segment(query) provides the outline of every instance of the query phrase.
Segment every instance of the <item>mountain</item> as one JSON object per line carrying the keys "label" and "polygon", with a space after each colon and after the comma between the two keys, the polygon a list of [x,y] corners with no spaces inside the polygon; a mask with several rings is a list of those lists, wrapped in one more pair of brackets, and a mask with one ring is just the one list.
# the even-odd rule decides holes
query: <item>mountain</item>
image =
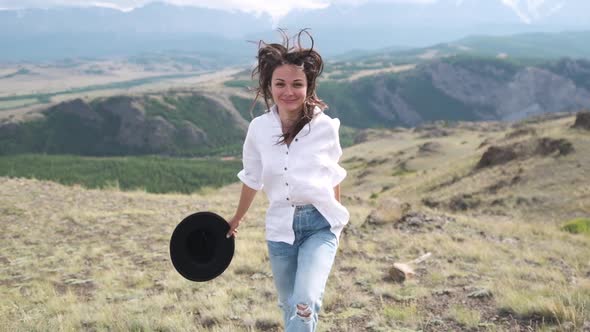
{"label": "mountain", "polygon": [[437,44],[422,48],[388,48],[380,50],[345,54],[334,58],[332,65],[342,66],[346,62],[355,64],[376,62],[409,63],[424,62],[436,58],[463,55],[496,57],[518,59],[537,60],[541,62],[551,59],[558,59],[563,57],[576,58],[590,58],[590,45],[586,41],[590,39],[590,30],[585,31],[570,31],[554,33],[527,33],[501,36],[481,35],[474,35],[456,40]]}
{"label": "mountain", "polygon": [[[100,7],[0,10],[0,38],[2,45],[0,61],[43,60],[71,57],[97,57],[118,56],[166,50],[176,50],[235,55],[237,64],[251,59],[251,49],[247,47],[247,40],[275,40],[279,38],[270,15],[255,15],[239,11],[226,11],[199,7],[177,6],[161,3],[153,3],[128,12]],[[527,8],[515,1],[485,0],[440,0],[432,3],[382,2],[367,2],[357,5],[338,3],[316,10],[294,10],[274,24],[293,33],[302,28],[310,28],[323,54],[331,56],[356,50],[375,50],[395,45],[420,47],[473,35],[503,35],[515,33],[590,29],[586,13],[590,12],[590,3],[586,1],[563,0],[556,4],[552,1],[531,2]],[[516,3],[510,7],[504,3]]]}
{"label": "mountain", "polygon": [[174,50],[200,52],[207,55],[226,53],[234,54],[237,63],[244,63],[251,54],[246,42],[241,36],[245,33],[264,29],[270,24],[268,17],[257,17],[241,12],[232,12],[203,8],[174,6],[161,3],[153,3],[130,12],[123,12],[112,9],[97,7],[80,8],[62,7],[45,10],[39,9],[32,9],[0,11],[0,38],[2,42],[0,61],[10,61],[27,60],[31,61],[48,60],[70,57],[101,57],[134,55],[146,52]]}
{"label": "mountain", "polygon": [[463,38],[469,35],[501,35],[542,31],[553,32],[584,29],[590,28],[590,22],[587,17],[589,2],[570,1],[560,11],[544,15],[536,14],[537,19],[530,22],[523,20],[518,13],[528,11],[517,7],[517,11],[498,0],[441,0],[433,3],[411,4],[400,2],[368,2],[363,5],[357,6],[342,4],[335,4],[320,10],[298,10],[290,14],[281,21],[281,25],[294,30],[298,27],[313,27],[313,31],[321,38],[318,44],[337,53],[342,53],[351,47],[367,49],[383,48],[392,45],[422,46],[439,43],[443,41]]}
{"label": "mountain", "polygon": [[[571,112],[590,107],[590,60],[565,59],[541,64],[527,64],[492,58],[458,56],[433,60],[397,73],[385,73],[354,79],[329,79],[320,81],[318,94],[330,107],[327,114],[341,119],[343,126],[359,129],[380,127],[415,126],[434,121],[520,120],[527,117],[557,112]],[[34,120],[17,123],[7,121],[0,124],[0,155],[31,152],[53,154],[107,155],[130,155],[153,154],[199,156],[219,153],[232,154],[238,153],[250,118],[248,111],[252,100],[244,98],[244,81],[235,80],[223,87],[214,88],[215,92],[177,92],[155,93],[137,96],[117,96],[86,101],[79,99],[66,102],[47,108]]]}
{"label": "mountain", "polygon": [[414,126],[428,121],[445,120],[497,120],[512,121],[535,115],[554,112],[573,111],[590,107],[590,61],[565,59],[544,64],[529,65],[492,58],[466,57],[460,56],[433,60],[419,65],[414,69],[395,73],[386,73],[350,81],[324,82],[320,84],[318,93],[330,106],[331,114],[340,118],[343,124],[357,128],[403,126]]}

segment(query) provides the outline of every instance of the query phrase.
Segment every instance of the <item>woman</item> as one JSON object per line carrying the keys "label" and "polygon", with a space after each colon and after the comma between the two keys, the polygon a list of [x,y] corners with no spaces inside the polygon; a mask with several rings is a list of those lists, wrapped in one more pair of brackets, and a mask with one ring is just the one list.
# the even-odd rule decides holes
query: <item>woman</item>
{"label": "woman", "polygon": [[[264,190],[270,203],[266,215],[266,237],[273,276],[278,293],[279,304],[284,314],[285,331],[315,331],[326,282],[336,254],[340,232],[349,219],[349,212],[340,202],[340,184],[347,172],[337,164],[342,152],[339,141],[339,119],[332,119],[322,112],[328,107],[316,94],[316,80],[323,70],[323,59],[313,48],[313,38],[304,30],[297,35],[297,45],[289,48],[289,39],[283,34],[283,44],[259,44],[258,63],[251,76],[260,76],[256,99],[262,94],[268,108],[270,99],[275,104],[262,115],[251,120],[243,148],[243,169],[238,175],[243,184],[237,209],[234,216],[228,221],[230,225],[228,236],[235,236],[241,221],[251,204],[258,190]],[[311,48],[301,48],[300,40],[303,32],[311,38]]]}

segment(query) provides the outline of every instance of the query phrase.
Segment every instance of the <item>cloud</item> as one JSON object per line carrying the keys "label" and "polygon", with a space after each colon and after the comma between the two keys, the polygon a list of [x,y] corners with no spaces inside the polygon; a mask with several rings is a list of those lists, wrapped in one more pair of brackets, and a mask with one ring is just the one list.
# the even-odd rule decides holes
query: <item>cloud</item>
{"label": "cloud", "polygon": [[565,4],[565,0],[501,0],[503,4],[511,8],[520,18],[525,23],[530,24],[534,21],[551,15],[561,9]]}
{"label": "cloud", "polygon": [[[294,9],[318,9],[325,8],[332,4],[343,4],[358,5],[369,2],[413,3],[422,4],[432,3],[439,0],[279,0],[275,1],[259,0],[160,0],[158,1],[178,5],[203,7],[227,10],[239,10],[252,13],[259,14],[265,13],[271,15],[275,21],[279,19]],[[83,7],[96,6],[116,9],[124,11],[128,11],[145,5],[156,0],[48,0],[22,0],[18,1],[10,0],[0,0],[0,8],[12,9],[33,8],[48,8],[58,6],[79,6]]]}

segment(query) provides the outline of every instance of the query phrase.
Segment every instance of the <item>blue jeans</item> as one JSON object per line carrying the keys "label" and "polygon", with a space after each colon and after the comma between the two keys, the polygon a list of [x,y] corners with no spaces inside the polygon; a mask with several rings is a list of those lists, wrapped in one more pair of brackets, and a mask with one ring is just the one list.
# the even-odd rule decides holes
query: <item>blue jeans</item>
{"label": "blue jeans", "polygon": [[322,215],[312,205],[296,206],[293,222],[293,229],[295,233],[295,240],[292,246],[284,242],[267,241],[271,266],[275,284],[278,292],[279,304],[284,316],[285,332],[315,331],[318,321],[318,316],[326,283],[337,251],[338,239],[330,230],[330,225]]}

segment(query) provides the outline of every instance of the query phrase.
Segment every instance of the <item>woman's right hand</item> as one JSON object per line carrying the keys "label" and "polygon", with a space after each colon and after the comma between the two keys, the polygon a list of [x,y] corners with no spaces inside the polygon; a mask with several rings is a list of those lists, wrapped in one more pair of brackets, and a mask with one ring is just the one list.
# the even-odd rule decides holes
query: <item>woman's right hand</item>
{"label": "woman's right hand", "polygon": [[240,224],[241,220],[235,216],[228,221],[230,228],[226,236],[228,238],[230,238],[232,236],[237,236],[239,224]]}

